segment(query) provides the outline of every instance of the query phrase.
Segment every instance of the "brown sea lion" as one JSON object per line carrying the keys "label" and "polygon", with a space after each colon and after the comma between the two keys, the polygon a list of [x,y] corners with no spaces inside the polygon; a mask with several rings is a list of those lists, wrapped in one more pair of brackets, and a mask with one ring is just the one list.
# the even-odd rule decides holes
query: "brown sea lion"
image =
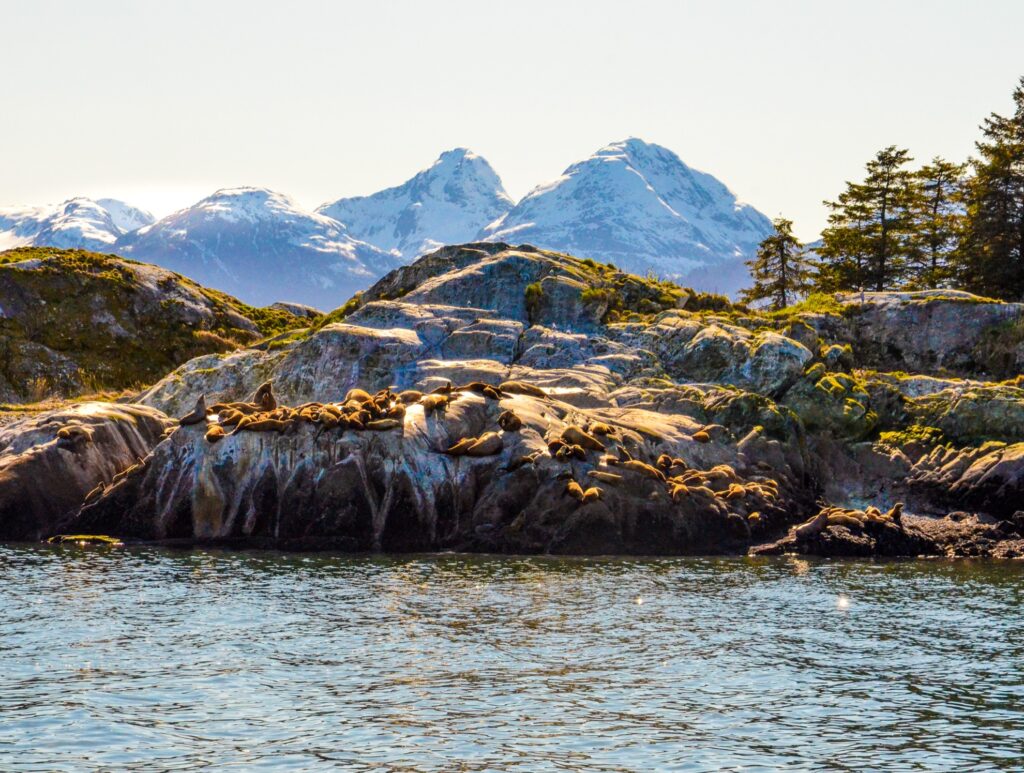
{"label": "brown sea lion", "polygon": [[469,448],[471,446],[476,442],[477,438],[471,438],[463,438],[453,445],[448,448],[446,452],[448,454],[457,456],[464,455]]}
{"label": "brown sea lion", "polygon": [[359,388],[351,388],[346,394],[343,403],[347,403],[351,401],[355,401],[361,404],[372,400],[374,398],[366,391]]}
{"label": "brown sea lion", "polygon": [[561,435],[561,439],[565,442],[571,445],[578,445],[590,450],[605,451],[605,445],[596,438],[574,425],[570,425],[564,429]]}
{"label": "brown sea lion", "polygon": [[205,395],[201,395],[197,400],[193,409],[187,414],[178,419],[178,424],[182,426],[194,425],[205,421],[207,413],[207,409]]}
{"label": "brown sea lion", "polygon": [[663,453],[656,459],[656,466],[663,471],[666,471],[670,469],[672,465],[672,457],[667,454]]}
{"label": "brown sea lion", "polygon": [[510,410],[505,410],[499,415],[498,420],[499,427],[506,432],[515,432],[522,428],[522,421],[515,413]]}
{"label": "brown sea lion", "polygon": [[505,468],[509,471],[513,471],[529,464],[535,464],[539,456],[540,452],[532,452],[534,453],[519,456],[511,460]]}
{"label": "brown sea lion", "polygon": [[863,524],[862,520],[849,513],[837,512],[832,512],[827,517],[827,526],[843,526],[847,528],[859,530],[863,528]]}
{"label": "brown sea lion", "polygon": [[799,525],[793,528],[792,534],[798,540],[806,540],[820,533],[828,523],[829,515],[829,510],[826,509]]}
{"label": "brown sea lion", "polygon": [[603,490],[598,487],[588,487],[583,493],[581,500],[582,504],[588,504],[603,499]]}
{"label": "brown sea lion", "polygon": [[388,410],[386,414],[386,418],[395,419],[403,419],[406,413],[406,406],[401,403],[394,403]]}
{"label": "brown sea lion", "polygon": [[277,401],[273,393],[272,382],[268,380],[259,386],[253,396],[250,402],[259,407],[261,411],[269,412],[274,410],[277,406]]}
{"label": "brown sea lion", "polygon": [[450,395],[453,391],[453,387],[451,381],[447,381],[446,384],[435,388],[428,394],[439,395]]}
{"label": "brown sea lion", "polygon": [[489,399],[496,400],[501,400],[503,396],[494,386],[486,385],[482,391],[483,396]]}
{"label": "brown sea lion", "polygon": [[428,394],[423,397],[420,402],[424,409],[425,415],[438,410],[442,411],[448,406],[450,399],[446,394]]}
{"label": "brown sea lion", "polygon": [[225,437],[226,433],[223,427],[218,424],[211,424],[208,428],[205,434],[205,440],[210,443],[215,443]]}
{"label": "brown sea lion", "polygon": [[614,429],[609,425],[603,422],[598,421],[594,421],[589,424],[589,433],[596,436],[607,436],[614,433]]}
{"label": "brown sea lion", "polygon": [[574,480],[569,480],[565,489],[565,493],[578,501],[582,501],[584,496],[584,489]]}
{"label": "brown sea lion", "polygon": [[650,465],[638,460],[630,460],[623,463],[619,466],[644,475],[651,478],[662,482],[666,482],[666,477],[663,472]]}
{"label": "brown sea lion", "polygon": [[501,383],[498,388],[500,392],[510,394],[519,394],[542,398],[547,397],[547,394],[540,388],[534,385],[519,381],[514,381],[510,380]]}
{"label": "brown sea lion", "polygon": [[486,432],[478,438],[472,445],[467,448],[465,452],[467,456],[478,457],[488,456],[499,454],[503,448],[503,441],[500,435],[495,432]]}
{"label": "brown sea lion", "polygon": [[684,497],[689,495],[690,491],[689,486],[680,483],[670,484],[669,492],[672,499],[677,502],[681,500]]}
{"label": "brown sea lion", "polygon": [[698,442],[703,443],[707,443],[711,441],[709,433],[703,430],[699,430],[693,434],[692,439]]}
{"label": "brown sea lion", "polygon": [[409,389],[400,392],[397,397],[400,402],[407,405],[415,403],[421,400],[424,396],[422,392],[417,390]]}
{"label": "brown sea lion", "polygon": [[904,504],[902,502],[898,502],[885,514],[888,519],[898,524],[901,522],[901,516],[902,518]]}
{"label": "brown sea lion", "polygon": [[366,423],[365,427],[367,430],[378,431],[385,431],[401,427],[403,423],[400,419],[392,418],[385,418],[383,419],[372,420]]}
{"label": "brown sea lion", "polygon": [[616,485],[622,482],[623,478],[621,475],[609,472],[597,470],[589,470],[587,475],[599,481]]}

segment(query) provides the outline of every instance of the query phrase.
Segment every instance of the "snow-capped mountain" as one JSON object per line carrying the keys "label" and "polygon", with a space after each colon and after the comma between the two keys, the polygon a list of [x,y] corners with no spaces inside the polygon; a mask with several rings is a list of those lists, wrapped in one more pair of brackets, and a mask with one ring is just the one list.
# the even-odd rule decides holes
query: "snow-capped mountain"
{"label": "snow-capped mountain", "polygon": [[50,246],[62,248],[79,248],[97,251],[108,251],[119,237],[129,231],[153,222],[153,217],[149,213],[115,199],[94,200],[77,196],[60,204],[37,207],[12,207],[0,208],[0,249],[22,246]]}
{"label": "snow-capped mountain", "polygon": [[586,159],[570,166],[556,181],[535,188],[508,213],[481,231],[480,239],[530,244],[616,264],[627,271],[643,274],[649,271],[706,290],[732,293],[749,280],[743,261],[752,257],[760,240],[772,231],[771,221],[751,206],[738,202],[734,194],[715,177],[688,167],[669,149],[634,138],[608,145]]}
{"label": "snow-capped mountain", "polygon": [[421,171],[400,186],[386,189],[368,196],[345,198],[321,206],[318,211],[345,224],[352,235],[385,249],[395,251],[407,261],[446,244],[464,243],[473,240],[481,229],[512,209],[514,202],[506,193],[499,177],[484,158],[464,148],[445,151],[429,168]]}
{"label": "snow-capped mountain", "polygon": [[207,286],[221,289],[253,305],[265,305],[278,301],[296,301],[329,310],[341,305],[352,295],[398,265],[397,257],[351,236],[343,225],[330,217],[305,211],[287,196],[264,188],[241,187],[220,190],[194,205],[121,237],[114,246],[114,252],[177,271]]}

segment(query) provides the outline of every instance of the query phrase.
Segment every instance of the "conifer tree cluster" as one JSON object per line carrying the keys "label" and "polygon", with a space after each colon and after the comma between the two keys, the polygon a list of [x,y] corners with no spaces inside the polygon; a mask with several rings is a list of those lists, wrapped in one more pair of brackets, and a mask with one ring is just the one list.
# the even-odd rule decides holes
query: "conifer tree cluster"
{"label": "conifer tree cluster", "polygon": [[754,284],[742,294],[747,303],[765,302],[778,309],[811,292],[862,291],[963,287],[984,295],[1009,300],[1024,300],[1024,77],[1013,92],[1014,112],[1006,117],[993,112],[982,124],[983,139],[977,143],[978,157],[963,165],[938,157],[915,169],[909,150],[893,146],[882,149],[867,164],[863,182],[849,182],[834,201],[825,201],[830,213],[820,244],[810,258],[792,233],[792,221],[777,218],[774,232],[763,241],[756,258],[748,263]]}

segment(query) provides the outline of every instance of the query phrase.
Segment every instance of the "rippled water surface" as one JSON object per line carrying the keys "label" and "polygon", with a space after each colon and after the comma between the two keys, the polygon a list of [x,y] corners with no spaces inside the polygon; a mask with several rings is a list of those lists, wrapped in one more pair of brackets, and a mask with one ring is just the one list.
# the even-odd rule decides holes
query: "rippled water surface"
{"label": "rippled water surface", "polygon": [[355,770],[685,770],[822,766],[855,769],[1021,769],[1024,758],[1024,566],[1002,563],[843,563],[777,559],[570,560],[452,556],[383,558],[97,548],[0,546],[0,770],[350,769]]}

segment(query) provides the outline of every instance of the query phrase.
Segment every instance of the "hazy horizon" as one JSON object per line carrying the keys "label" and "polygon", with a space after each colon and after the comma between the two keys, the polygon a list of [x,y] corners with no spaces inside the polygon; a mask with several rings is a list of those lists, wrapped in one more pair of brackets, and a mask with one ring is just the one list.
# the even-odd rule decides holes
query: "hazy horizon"
{"label": "hazy horizon", "polygon": [[716,4],[637,2],[626,11],[614,2],[519,3],[514,10],[496,3],[378,4],[223,2],[212,5],[187,0],[170,6],[109,0],[83,6],[58,0],[22,4],[0,0],[9,34],[0,61],[8,72],[32,74],[7,81],[5,142],[0,143],[0,205],[55,203],[76,195],[119,198],[163,216],[223,188],[249,184],[282,191],[307,208],[344,196],[362,195],[399,184],[451,147],[466,146],[490,161],[515,200],[610,142],[633,136],[668,147],[688,164],[722,179],[740,198],[771,217],[782,214],[794,220],[798,235],[814,239],[825,222],[824,198],[833,197],[879,148],[891,144],[908,147],[920,163],[938,154],[959,161],[971,154],[981,120],[992,111],[1009,111],[1011,91],[1024,68],[1017,37],[1024,24],[1024,5],[1007,2],[928,4],[874,2],[824,6],[806,2]]}

